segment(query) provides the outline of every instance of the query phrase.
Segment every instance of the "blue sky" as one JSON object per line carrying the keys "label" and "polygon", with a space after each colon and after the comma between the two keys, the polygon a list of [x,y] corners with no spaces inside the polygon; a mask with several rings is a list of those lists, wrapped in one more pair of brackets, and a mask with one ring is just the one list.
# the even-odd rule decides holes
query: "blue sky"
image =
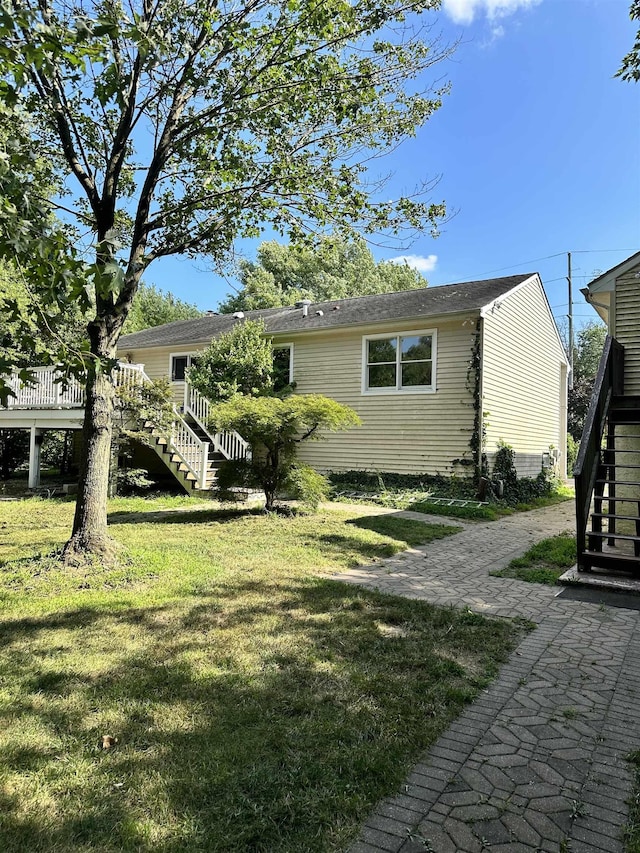
{"label": "blue sky", "polygon": [[[444,200],[455,213],[436,240],[427,234],[402,251],[372,246],[378,259],[409,255],[433,285],[539,270],[555,315],[567,314],[566,251],[573,253],[575,314],[578,324],[596,316],[578,292],[595,273],[609,268],[640,249],[640,84],[625,83],[614,76],[623,55],[631,48],[635,29],[628,16],[629,0],[444,0],[436,24],[447,40],[462,40],[453,58],[433,71],[453,83],[443,106],[412,140],[377,164],[379,169],[392,174],[386,195],[390,196],[412,191],[420,181],[441,175],[432,200]],[[145,280],[205,309],[215,309],[230,287],[207,269],[206,261],[166,259],[151,266]],[[239,248],[247,258],[255,255],[255,245],[245,244]]]}

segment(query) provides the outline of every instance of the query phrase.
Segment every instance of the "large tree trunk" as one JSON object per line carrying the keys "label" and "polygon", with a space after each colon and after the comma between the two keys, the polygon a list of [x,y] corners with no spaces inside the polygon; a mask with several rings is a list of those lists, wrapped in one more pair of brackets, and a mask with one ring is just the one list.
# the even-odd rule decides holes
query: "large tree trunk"
{"label": "large tree trunk", "polygon": [[[63,556],[70,561],[90,557],[96,557],[107,562],[115,555],[118,546],[107,533],[107,505],[113,424],[112,423],[114,395],[113,379],[109,375],[91,365],[87,381],[85,413],[83,428],[83,444],[80,467],[79,489],[71,538],[65,546]],[[101,359],[114,358],[114,347],[107,345],[105,337],[92,328],[92,352]]]}

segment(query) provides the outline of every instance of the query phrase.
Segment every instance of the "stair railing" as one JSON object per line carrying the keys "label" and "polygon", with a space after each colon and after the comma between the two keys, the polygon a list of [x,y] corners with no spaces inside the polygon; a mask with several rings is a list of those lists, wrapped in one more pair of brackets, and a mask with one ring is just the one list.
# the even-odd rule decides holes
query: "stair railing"
{"label": "stair railing", "polygon": [[583,569],[583,556],[586,549],[586,535],[591,503],[601,458],[602,441],[612,397],[623,394],[624,372],[624,348],[612,336],[607,336],[595,381],[590,404],[585,421],[580,447],[574,468],[577,542],[577,561],[579,570]]}
{"label": "stair railing", "polygon": [[[176,456],[196,479],[197,487],[205,490],[207,483],[207,478],[209,454],[209,442],[202,441],[186,422],[176,406],[173,406],[174,418],[170,434],[162,437],[167,439],[167,450],[172,456]],[[136,364],[120,363],[114,375],[114,385],[131,389],[151,381],[144,371],[144,364]]]}
{"label": "stair railing", "polygon": [[199,489],[206,489],[209,449],[209,443],[201,440],[186,422],[174,406],[176,418],[173,423],[171,434],[169,438],[169,450],[172,455],[177,455],[181,461],[196,478]]}
{"label": "stair railing", "polygon": [[245,459],[250,458],[251,453],[249,444],[235,431],[230,431],[215,433],[210,432],[209,427],[211,403],[207,398],[187,382],[185,384],[184,413],[190,415],[200,427],[210,438],[215,451],[220,453],[227,459]]}

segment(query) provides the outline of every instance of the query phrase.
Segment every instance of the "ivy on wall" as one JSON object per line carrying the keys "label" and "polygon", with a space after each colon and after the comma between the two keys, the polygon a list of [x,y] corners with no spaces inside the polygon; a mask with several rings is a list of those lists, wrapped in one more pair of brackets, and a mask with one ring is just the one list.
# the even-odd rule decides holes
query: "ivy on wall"
{"label": "ivy on wall", "polygon": [[469,444],[475,469],[476,480],[488,474],[488,464],[486,455],[483,450],[486,433],[486,426],[482,409],[481,386],[481,341],[482,319],[478,317],[476,322],[469,364],[468,368],[466,385],[472,397],[472,404],[474,412],[474,418],[472,434],[469,440]]}

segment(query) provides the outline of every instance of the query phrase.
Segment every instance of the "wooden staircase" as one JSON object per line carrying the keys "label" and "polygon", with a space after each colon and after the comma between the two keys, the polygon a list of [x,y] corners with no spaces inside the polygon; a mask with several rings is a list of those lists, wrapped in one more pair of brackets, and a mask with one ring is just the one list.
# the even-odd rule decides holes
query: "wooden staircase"
{"label": "wooden staircase", "polygon": [[[226,460],[247,458],[250,454],[250,447],[236,432],[213,433],[208,430],[210,402],[186,383],[185,406],[180,411],[174,406],[175,418],[170,435],[165,434],[149,422],[144,427],[152,439],[151,445],[178,482],[188,493],[194,490],[210,493],[216,486],[219,466]],[[140,381],[149,381],[145,374],[141,371]],[[238,498],[243,500],[247,496],[239,490]]]}
{"label": "wooden staircase", "polygon": [[590,528],[587,533],[587,547],[582,556],[582,570],[604,570],[627,573],[640,576],[640,397],[611,397],[605,433],[607,438],[601,450],[594,488]]}
{"label": "wooden staircase", "polygon": [[608,335],[596,379],[574,472],[576,491],[577,567],[579,572],[599,572],[640,576],[640,397],[624,394],[624,348],[612,337]]}
{"label": "wooden staircase", "polygon": [[203,453],[203,460],[206,459],[206,466],[203,474],[201,470],[202,462],[198,464],[189,464],[190,448],[173,442],[169,437],[158,430],[152,423],[148,422],[145,426],[145,430],[151,438],[150,445],[176,480],[188,494],[194,491],[210,491],[214,489],[216,484],[217,466],[223,457],[215,452],[210,445]]}

